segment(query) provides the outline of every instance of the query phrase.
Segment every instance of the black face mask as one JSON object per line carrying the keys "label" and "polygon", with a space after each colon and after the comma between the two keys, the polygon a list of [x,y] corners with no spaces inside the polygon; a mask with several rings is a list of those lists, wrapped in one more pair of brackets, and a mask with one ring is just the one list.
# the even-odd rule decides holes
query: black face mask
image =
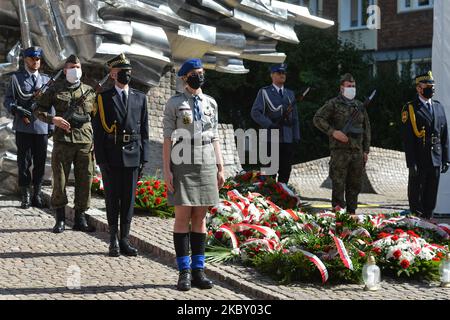
{"label": "black face mask", "polygon": [[432,98],[435,92],[435,91],[434,87],[427,87],[423,89],[423,94],[422,94],[425,98],[430,99]]}
{"label": "black face mask", "polygon": [[187,83],[191,88],[195,90],[198,89],[204,85],[205,79],[204,74],[193,74],[189,76],[186,81]]}
{"label": "black face mask", "polygon": [[128,84],[131,80],[131,72],[130,70],[126,70],[122,69],[117,74],[117,81],[122,84],[124,85]]}

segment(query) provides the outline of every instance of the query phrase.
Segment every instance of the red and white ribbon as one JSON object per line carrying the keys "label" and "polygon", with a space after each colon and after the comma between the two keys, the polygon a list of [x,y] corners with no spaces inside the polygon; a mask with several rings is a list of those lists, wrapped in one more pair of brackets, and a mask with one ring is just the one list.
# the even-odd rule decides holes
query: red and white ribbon
{"label": "red and white ribbon", "polygon": [[223,225],[217,230],[220,231],[221,231],[229,235],[231,240],[233,249],[239,248],[239,241],[234,231],[227,225]]}
{"label": "red and white ribbon", "polygon": [[277,214],[279,212],[282,211],[282,209],[271,201],[266,199],[267,204],[274,209]]}
{"label": "red and white ribbon", "polygon": [[323,263],[317,256],[309,252],[299,249],[297,250],[301,252],[319,269],[322,279],[322,282],[325,283],[328,279],[328,272],[325,265]]}
{"label": "red and white ribbon", "polygon": [[350,258],[342,240],[335,236],[333,236],[335,243],[341,259],[346,267],[351,270],[354,270],[352,262]]}
{"label": "red and white ribbon", "polygon": [[250,203],[250,201],[239,193],[240,192],[235,189],[232,190],[227,192],[227,195],[231,200],[236,201],[238,200],[244,202],[245,205],[249,205]]}
{"label": "red and white ribbon", "polygon": [[446,232],[448,233],[446,234],[450,234],[450,225],[446,224],[438,224],[438,228],[439,227]]}
{"label": "red and white ribbon", "polygon": [[355,230],[351,233],[351,236],[355,236],[364,235],[365,237],[369,237],[370,238],[371,236],[369,232],[364,228],[360,227],[362,228],[359,228]]}
{"label": "red and white ribbon", "polygon": [[299,219],[298,215],[291,209],[286,209],[288,210],[282,210],[279,214],[280,217],[284,217],[291,218],[295,221],[298,221]]}
{"label": "red and white ribbon", "polygon": [[234,224],[229,227],[236,232],[241,232],[241,231],[250,229],[255,230],[259,232],[265,236],[265,237],[273,239],[277,242],[279,242],[279,239],[277,235],[274,230],[270,228],[265,226],[255,225],[243,223],[237,223],[239,224]]}

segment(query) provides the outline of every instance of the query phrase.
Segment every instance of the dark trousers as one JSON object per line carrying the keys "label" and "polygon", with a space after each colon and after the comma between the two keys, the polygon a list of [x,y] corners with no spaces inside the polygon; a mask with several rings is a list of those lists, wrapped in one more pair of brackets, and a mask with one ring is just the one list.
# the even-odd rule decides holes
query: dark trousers
{"label": "dark trousers", "polygon": [[105,193],[105,199],[107,215],[107,218],[109,226],[118,225],[119,216],[120,216],[120,225],[131,224],[134,210],[135,194],[138,176],[138,168],[136,167],[128,168],[130,167],[110,167],[108,171],[102,166],[101,170]]}
{"label": "dark trousers", "polygon": [[[20,132],[16,132],[17,157],[18,171],[18,183],[20,187],[29,186],[31,182],[34,186],[42,184],[45,171],[45,164],[47,156],[47,152],[48,136],[45,134],[33,134]],[[33,170],[30,172],[31,165],[33,165]]]}
{"label": "dark trousers", "polygon": [[415,176],[412,169],[409,170],[408,190],[408,198],[411,212],[422,214],[423,218],[431,218],[436,204],[438,187],[440,176],[440,167],[431,167],[429,168],[419,168],[418,172]]}
{"label": "dark trousers", "polygon": [[[292,168],[293,156],[295,151],[294,149],[295,145],[292,143],[279,143],[278,162],[279,162],[278,177],[278,182],[286,183],[287,184],[289,180]],[[268,148],[268,154],[271,158],[276,155],[272,155],[271,143],[269,140],[267,150]],[[272,177],[276,178],[275,176]]]}

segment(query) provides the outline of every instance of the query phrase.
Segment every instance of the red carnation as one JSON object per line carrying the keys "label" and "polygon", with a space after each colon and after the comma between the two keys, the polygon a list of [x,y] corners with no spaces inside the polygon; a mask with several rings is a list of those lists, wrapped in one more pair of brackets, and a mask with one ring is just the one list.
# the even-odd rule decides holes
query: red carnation
{"label": "red carnation", "polygon": [[147,196],[146,195],[143,199],[144,202],[148,202],[148,200],[149,200]]}
{"label": "red carnation", "polygon": [[381,254],[381,249],[382,248],[377,247],[373,248],[373,253],[374,251],[377,255]]}
{"label": "red carnation", "polygon": [[139,186],[140,186],[144,183],[142,181],[138,181],[137,184]]}
{"label": "red carnation", "polygon": [[143,189],[139,189],[139,194],[144,194],[145,193],[145,189],[141,188]]}
{"label": "red carnation", "polygon": [[281,239],[281,233],[278,231],[275,232],[279,239],[280,237]]}
{"label": "red carnation", "polygon": [[145,184],[147,186],[151,185],[150,184],[150,181],[146,181]]}
{"label": "red carnation", "polygon": [[159,180],[155,181],[154,186],[154,187],[158,189],[160,186],[160,182]]}
{"label": "red carnation", "polygon": [[400,258],[402,254],[400,250],[396,250],[393,254],[393,255],[395,259],[399,259]]}
{"label": "red carnation", "polygon": [[397,241],[399,239],[398,235],[394,235],[393,237],[392,235],[392,240],[395,241]]}
{"label": "red carnation", "polygon": [[400,229],[395,229],[394,232],[396,234],[403,234],[404,232],[404,230]]}
{"label": "red carnation", "polygon": [[216,231],[214,235],[216,239],[221,239],[223,236],[223,232],[221,231]]}
{"label": "red carnation", "polygon": [[271,224],[267,222],[264,222],[264,226],[269,227],[271,227]]}
{"label": "red carnation", "polygon": [[154,191],[152,190],[147,191],[149,192],[149,194],[153,196],[154,195]]}
{"label": "red carnation", "polygon": [[163,193],[162,191],[162,196],[165,198],[167,198],[167,193],[165,190]]}
{"label": "red carnation", "polygon": [[358,252],[360,257],[365,257],[366,255],[364,252],[360,251]]}
{"label": "red carnation", "polygon": [[414,231],[410,230],[409,231],[408,229],[407,234],[413,237],[419,237]]}
{"label": "red carnation", "polygon": [[444,257],[443,256],[443,253],[441,252],[437,252],[437,256],[440,258]]}
{"label": "red carnation", "polygon": [[439,262],[441,259],[439,257],[435,257],[431,259],[434,261]]}
{"label": "red carnation", "polygon": [[410,262],[407,260],[405,259],[401,261],[400,264],[403,269],[407,269],[410,265]]}
{"label": "red carnation", "polygon": [[272,214],[270,218],[270,221],[274,222],[278,220],[277,216],[274,214]]}
{"label": "red carnation", "polygon": [[149,186],[146,188],[148,191],[152,190],[152,188],[153,187]]}
{"label": "red carnation", "polygon": [[157,205],[161,204],[162,200],[160,197],[157,197],[155,200],[156,205]]}

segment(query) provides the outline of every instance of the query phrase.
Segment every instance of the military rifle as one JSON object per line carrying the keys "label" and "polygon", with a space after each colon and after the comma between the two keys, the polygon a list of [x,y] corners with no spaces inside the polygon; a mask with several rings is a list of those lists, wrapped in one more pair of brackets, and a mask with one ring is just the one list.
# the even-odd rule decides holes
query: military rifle
{"label": "military rifle", "polygon": [[367,97],[363,104],[363,108],[355,108],[347,122],[344,127],[341,131],[346,135],[350,133],[355,134],[361,134],[365,131],[361,128],[357,128],[353,127],[353,123],[357,118],[360,112],[361,111],[369,106],[373,99],[376,94],[377,90],[375,89],[368,98]]}

